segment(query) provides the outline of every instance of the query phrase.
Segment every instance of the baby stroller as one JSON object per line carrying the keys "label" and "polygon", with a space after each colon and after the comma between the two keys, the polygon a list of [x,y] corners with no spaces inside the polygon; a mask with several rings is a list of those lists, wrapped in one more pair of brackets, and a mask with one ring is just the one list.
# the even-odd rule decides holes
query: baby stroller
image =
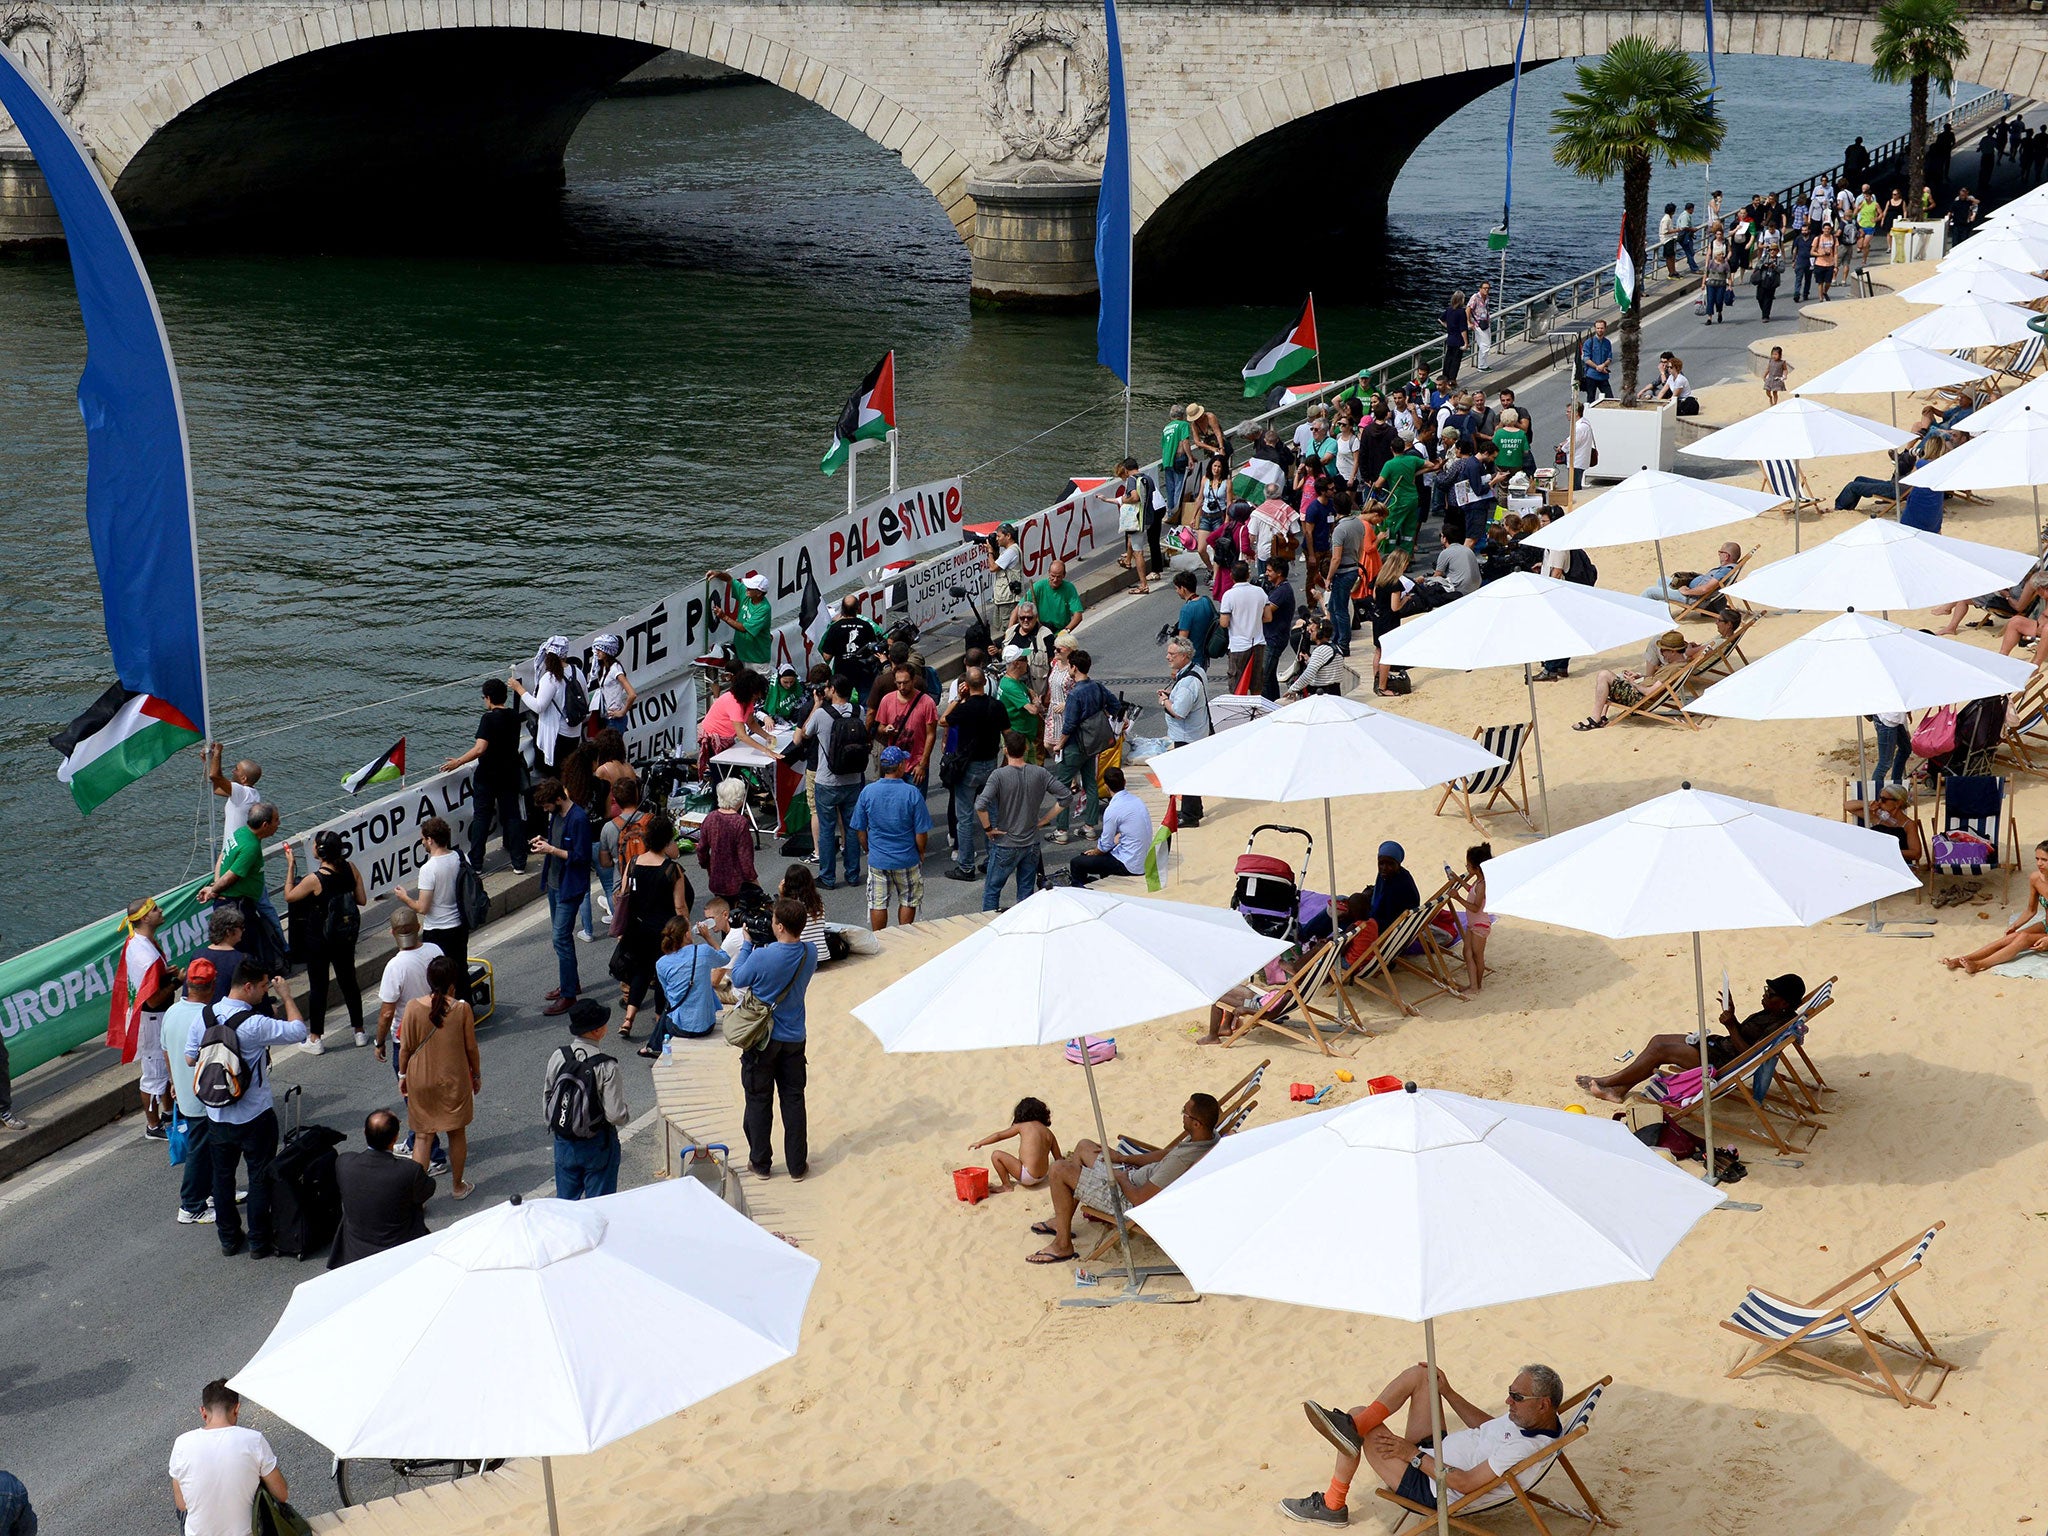
{"label": "baby stroller", "polygon": [[1235,866],[1236,882],[1231,905],[1258,934],[1291,942],[1297,937],[1300,919],[1301,891],[1294,867],[1281,857],[1256,851],[1260,834],[1269,832],[1302,839],[1304,847],[1299,866],[1305,871],[1312,853],[1313,839],[1305,829],[1277,824],[1262,824],[1254,828]]}

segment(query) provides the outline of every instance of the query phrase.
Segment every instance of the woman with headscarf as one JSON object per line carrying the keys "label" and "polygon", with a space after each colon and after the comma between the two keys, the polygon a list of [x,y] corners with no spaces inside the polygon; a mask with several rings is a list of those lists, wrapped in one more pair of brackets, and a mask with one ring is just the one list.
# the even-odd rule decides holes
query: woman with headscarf
{"label": "woman with headscarf", "polygon": [[637,701],[638,694],[620,662],[624,643],[619,635],[607,633],[598,635],[592,646],[593,658],[590,682],[590,704],[589,733],[593,736],[607,729],[623,729],[625,716]]}
{"label": "woman with headscarf", "polygon": [[544,642],[533,663],[534,684],[530,688],[516,670],[509,676],[508,683],[532,712],[535,744],[542,769],[548,773],[558,772],[563,759],[574,747],[581,728],[571,728],[565,715],[570,669],[568,640],[562,636],[552,636]]}

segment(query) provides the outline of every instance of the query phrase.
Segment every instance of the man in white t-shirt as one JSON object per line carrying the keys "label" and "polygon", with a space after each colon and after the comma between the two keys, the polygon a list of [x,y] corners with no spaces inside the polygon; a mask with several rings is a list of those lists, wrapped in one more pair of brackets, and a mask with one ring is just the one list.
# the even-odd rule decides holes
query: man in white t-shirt
{"label": "man in white t-shirt", "polygon": [[251,1526],[252,1505],[259,1483],[281,1502],[288,1498],[287,1484],[266,1436],[238,1425],[240,1396],[221,1379],[205,1385],[201,1406],[203,1428],[185,1432],[175,1440],[168,1463],[175,1507],[184,1514],[184,1536],[246,1536]]}
{"label": "man in white t-shirt", "polygon": [[[432,989],[426,978],[429,964],[444,953],[437,945],[423,942],[420,919],[412,908],[403,904],[391,913],[390,927],[397,950],[383,969],[379,989],[380,1006],[375,1046],[378,1059],[389,1059],[397,1076],[399,1053],[391,1040],[408,1002],[431,995]],[[447,1171],[446,1157],[436,1138],[431,1150],[429,1173],[437,1176]],[[412,1139],[409,1132],[400,1155],[411,1155]]]}
{"label": "man in white t-shirt", "polygon": [[[1563,1429],[1557,1412],[1563,1389],[1557,1372],[1545,1365],[1525,1365],[1508,1386],[1504,1413],[1493,1417],[1461,1396],[1439,1372],[1438,1383],[1442,1404],[1468,1427],[1447,1432],[1440,1459],[1431,1445],[1431,1410],[1426,1367],[1419,1364],[1402,1371],[1373,1402],[1347,1412],[1307,1401],[1303,1406],[1312,1425],[1337,1449],[1338,1457],[1329,1490],[1281,1501],[1281,1511],[1300,1522],[1341,1526],[1349,1524],[1348,1492],[1362,1461],[1397,1497],[1421,1508],[1435,1510],[1440,1488],[1447,1488],[1453,1500],[1481,1488],[1556,1442]],[[1537,1462],[1518,1478],[1524,1488],[1532,1485],[1546,1463]],[[1386,1425],[1405,1406],[1406,1414],[1399,1434]]]}
{"label": "man in white t-shirt", "polygon": [[250,809],[261,799],[255,787],[262,777],[262,767],[252,759],[238,760],[230,775],[223,772],[223,744],[214,740],[206,748],[206,771],[215,795],[226,800],[223,841],[247,823]]}
{"label": "man in white t-shirt", "polygon": [[420,916],[422,941],[455,961],[461,981],[456,995],[467,1001],[469,930],[463,919],[459,895],[459,885],[462,863],[452,846],[453,833],[448,821],[435,815],[420,824],[420,838],[428,856],[418,868],[419,889],[410,895],[401,888],[392,892],[399,902]]}
{"label": "man in white t-shirt", "polygon": [[1265,589],[1252,583],[1248,563],[1239,561],[1235,570],[1235,581],[1218,606],[1221,618],[1228,632],[1228,659],[1225,677],[1233,686],[1248,664],[1252,664],[1254,680],[1263,677],[1263,652],[1264,622],[1267,599]]}

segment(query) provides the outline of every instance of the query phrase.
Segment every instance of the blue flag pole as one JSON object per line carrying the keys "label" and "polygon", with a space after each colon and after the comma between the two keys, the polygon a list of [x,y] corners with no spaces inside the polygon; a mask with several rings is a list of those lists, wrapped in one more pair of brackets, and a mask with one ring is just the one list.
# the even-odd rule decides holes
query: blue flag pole
{"label": "blue flag pole", "polygon": [[1132,336],[1132,269],[1133,233],[1124,68],[1115,0],[1105,0],[1109,88],[1108,132],[1096,214],[1095,258],[1099,288],[1098,362],[1112,371],[1125,386],[1125,456],[1130,454],[1130,392]]}
{"label": "blue flag pole", "polygon": [[1495,306],[1505,306],[1507,299],[1507,255],[1510,233],[1512,202],[1512,187],[1517,109],[1530,9],[1530,0],[1523,0],[1523,10],[1514,59],[1507,119],[1503,213],[1496,240],[1499,252],[1499,292]]}
{"label": "blue flag pole", "polygon": [[[1708,108],[1710,116],[1717,111],[1717,75],[1715,61],[1714,13],[1712,0],[1704,0],[1704,14],[1705,51],[1709,70],[1709,89]],[[1705,186],[1710,200],[1712,180],[1711,161],[1710,156],[1705,165]]]}

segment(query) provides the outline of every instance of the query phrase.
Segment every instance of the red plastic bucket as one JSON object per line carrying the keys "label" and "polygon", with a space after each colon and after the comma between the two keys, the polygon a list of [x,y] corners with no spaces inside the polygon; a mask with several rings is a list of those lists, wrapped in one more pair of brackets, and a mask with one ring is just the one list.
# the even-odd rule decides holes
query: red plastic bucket
{"label": "red plastic bucket", "polygon": [[1404,1086],[1403,1080],[1395,1076],[1376,1076],[1367,1080],[1367,1087],[1371,1094],[1378,1094],[1401,1091]]}
{"label": "red plastic bucket", "polygon": [[969,1167],[955,1170],[953,1175],[957,1199],[964,1202],[977,1203],[988,1196],[990,1171],[983,1167]]}

